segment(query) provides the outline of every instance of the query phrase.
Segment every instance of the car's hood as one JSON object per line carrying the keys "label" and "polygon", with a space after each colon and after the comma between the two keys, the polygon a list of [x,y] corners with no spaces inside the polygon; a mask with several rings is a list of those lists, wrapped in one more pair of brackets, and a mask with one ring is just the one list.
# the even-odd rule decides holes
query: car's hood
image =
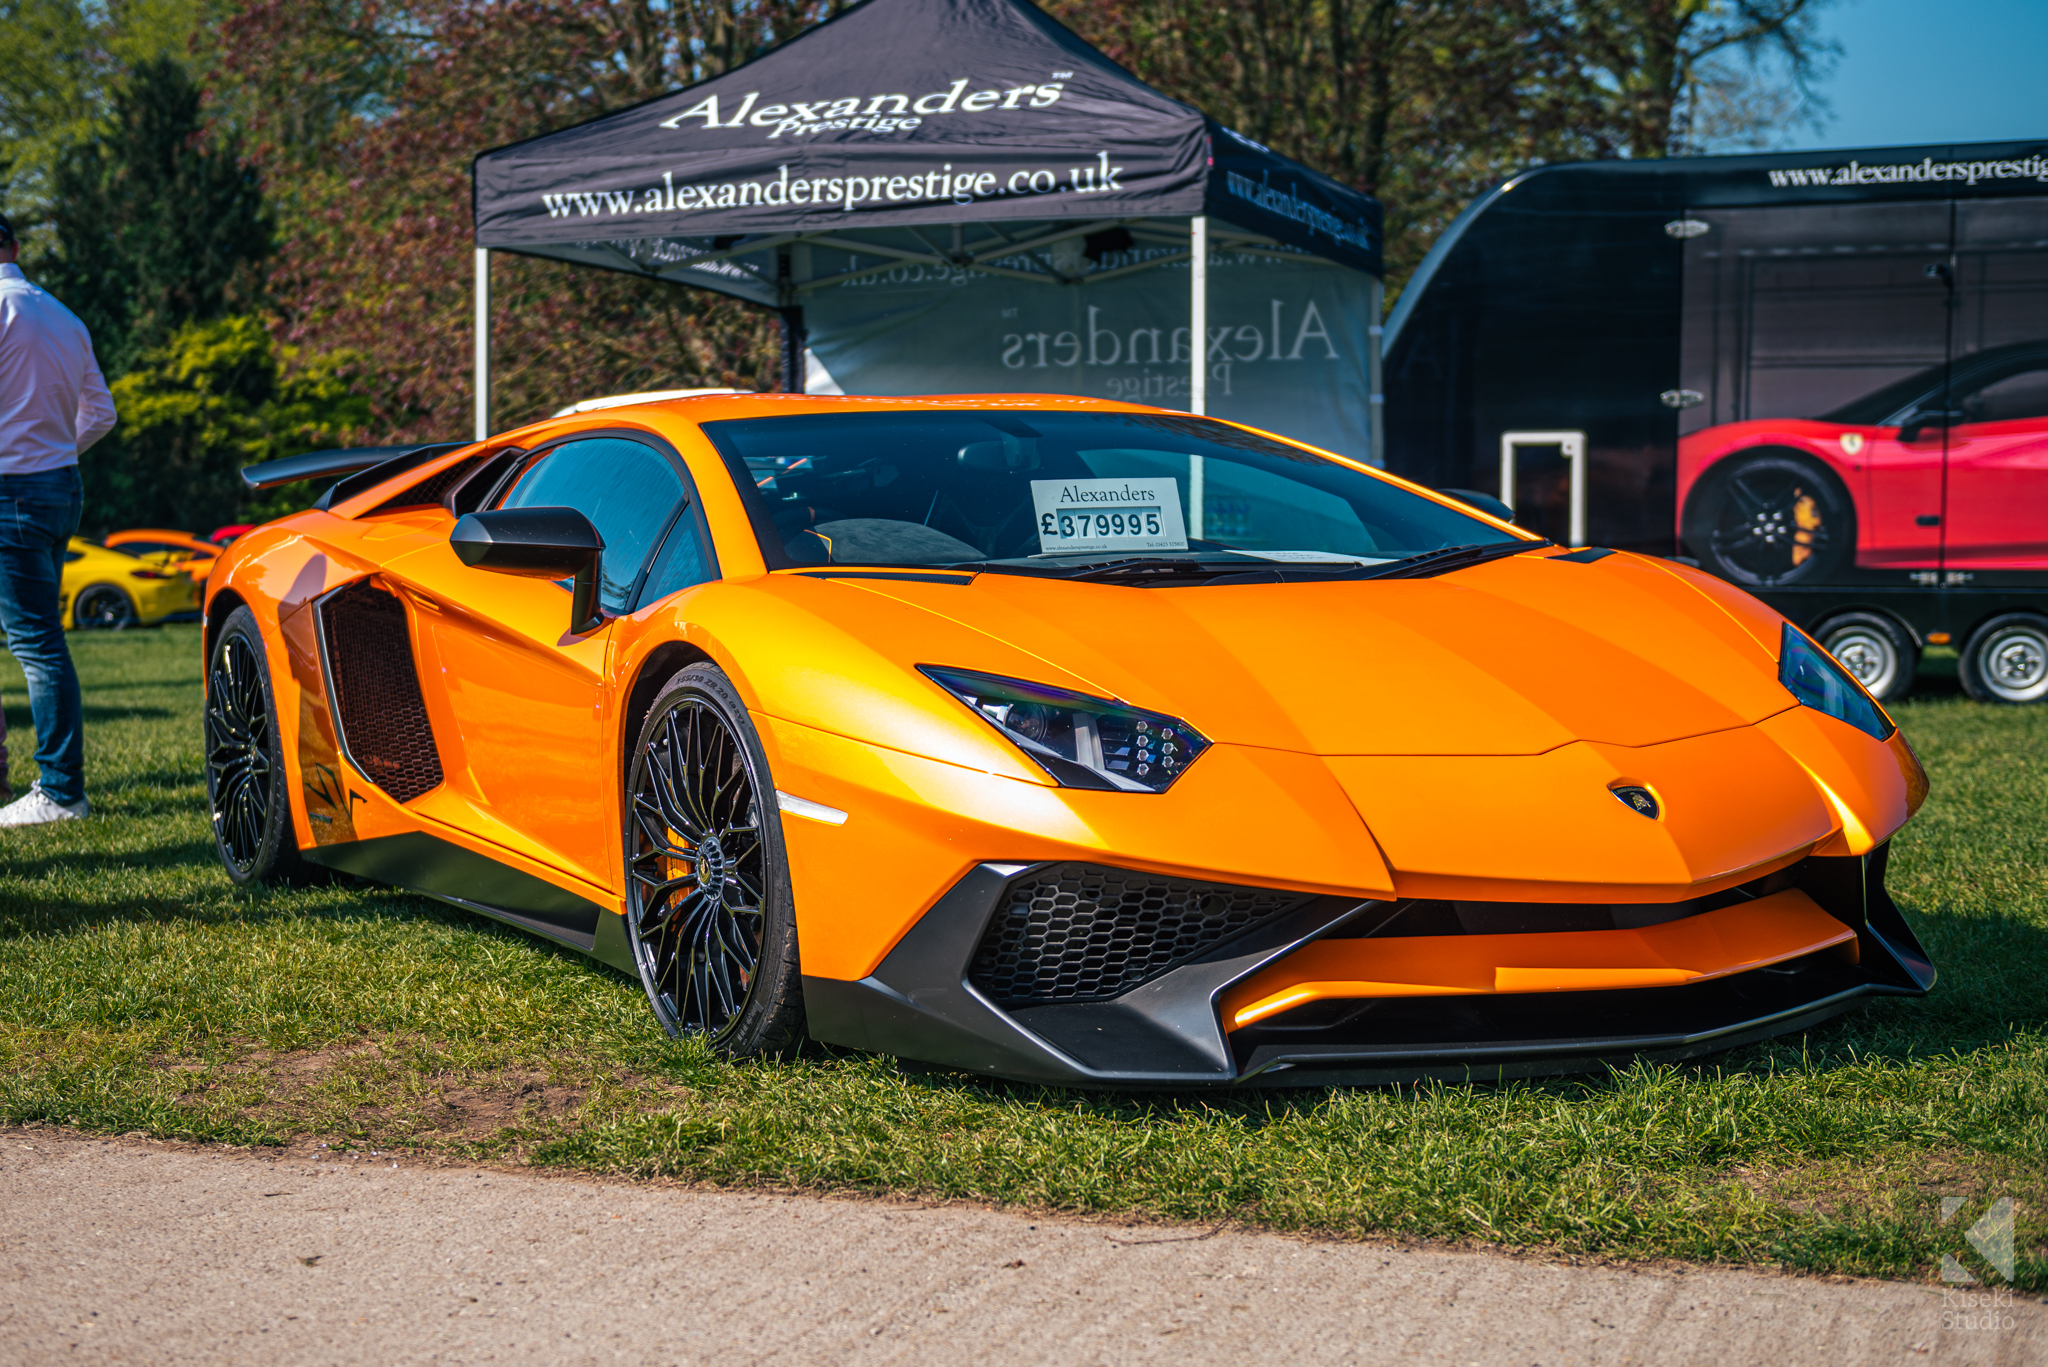
{"label": "car's hood", "polygon": [[[1329,755],[1529,755],[1580,740],[1639,747],[1751,724],[1795,704],[1776,679],[1776,639],[1654,559],[1617,555],[1587,564],[1524,554],[1432,579],[1138,589],[987,573],[966,588],[875,578],[857,581],[863,590],[921,608],[1045,662],[1040,681],[1073,685],[1182,717],[1212,740]],[[988,668],[994,661],[922,658],[904,663]]]}

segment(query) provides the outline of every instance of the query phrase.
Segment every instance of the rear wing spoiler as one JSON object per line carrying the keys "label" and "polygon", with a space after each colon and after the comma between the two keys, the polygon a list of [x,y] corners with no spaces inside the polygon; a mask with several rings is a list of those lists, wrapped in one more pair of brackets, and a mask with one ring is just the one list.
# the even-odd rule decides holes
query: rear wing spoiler
{"label": "rear wing spoiler", "polygon": [[334,502],[348,498],[469,443],[440,443],[416,446],[388,446],[319,450],[241,468],[240,475],[246,487],[253,492],[303,480],[341,477],[313,505],[324,510]]}

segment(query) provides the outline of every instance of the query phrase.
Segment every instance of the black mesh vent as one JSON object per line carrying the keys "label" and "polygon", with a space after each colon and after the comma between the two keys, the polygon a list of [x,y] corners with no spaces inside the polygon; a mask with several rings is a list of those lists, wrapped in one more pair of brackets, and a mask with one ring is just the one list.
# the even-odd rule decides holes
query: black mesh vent
{"label": "black mesh vent", "polygon": [[329,681],[347,752],[361,770],[378,786],[400,802],[408,802],[441,784],[443,775],[417,677],[405,609],[395,596],[359,580],[322,600],[319,608],[331,677]]}
{"label": "black mesh vent", "polygon": [[446,495],[482,462],[482,456],[461,461],[401,491],[363,515],[370,516],[405,508],[440,504]]}
{"label": "black mesh vent", "polygon": [[1308,895],[1188,881],[1101,867],[1065,864],[1022,878],[1008,887],[969,970],[970,981],[993,1000],[1007,1004],[1111,998],[1159,975],[1258,924],[1313,900]]}

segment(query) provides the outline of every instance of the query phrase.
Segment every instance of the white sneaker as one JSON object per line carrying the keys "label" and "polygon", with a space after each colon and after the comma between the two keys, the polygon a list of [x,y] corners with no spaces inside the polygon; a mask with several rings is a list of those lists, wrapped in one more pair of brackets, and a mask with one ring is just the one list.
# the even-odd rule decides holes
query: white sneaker
{"label": "white sneaker", "polygon": [[61,804],[46,796],[39,783],[33,784],[26,795],[0,809],[0,827],[35,825],[82,818],[89,814],[89,803],[85,798],[72,805]]}

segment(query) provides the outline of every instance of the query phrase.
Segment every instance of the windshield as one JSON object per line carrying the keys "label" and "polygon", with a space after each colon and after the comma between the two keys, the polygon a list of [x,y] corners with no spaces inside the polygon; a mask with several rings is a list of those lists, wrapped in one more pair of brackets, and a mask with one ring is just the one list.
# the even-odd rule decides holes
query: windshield
{"label": "windshield", "polygon": [[1012,409],[1008,410],[808,414],[704,423],[740,485],[771,568],[832,564],[937,566],[973,564],[992,569],[1087,565],[1136,557],[1283,564],[1376,565],[1448,547],[1528,543],[1484,522],[1312,453],[1204,419],[1157,414]]}
{"label": "windshield", "polygon": [[[1927,404],[1941,397],[1947,365],[1936,365],[1906,377],[1818,417],[1817,421],[1846,425],[1869,426],[1889,425],[1903,416],[1907,408]],[[1958,358],[1947,378],[1947,390],[1959,395],[1986,382],[2048,363],[2048,347],[2037,341],[1987,349]]]}

